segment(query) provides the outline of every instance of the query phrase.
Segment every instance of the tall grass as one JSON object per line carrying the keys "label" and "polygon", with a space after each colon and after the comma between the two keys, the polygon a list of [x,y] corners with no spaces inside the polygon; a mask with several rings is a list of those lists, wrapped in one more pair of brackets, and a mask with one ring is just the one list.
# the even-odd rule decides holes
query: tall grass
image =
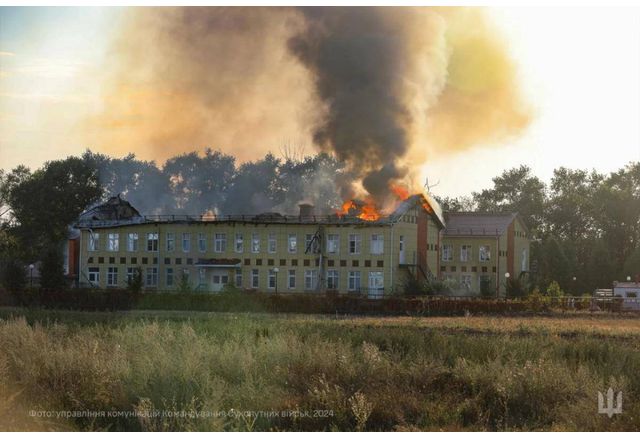
{"label": "tall grass", "polygon": [[[0,398],[0,418],[9,410],[133,410],[143,413],[158,410],[222,413],[226,416],[188,417],[73,418],[61,427],[88,430],[440,430],[637,430],[640,426],[640,404],[634,395],[640,395],[640,339],[610,340],[579,334],[567,339],[546,332],[475,334],[410,326],[375,326],[309,317],[287,318],[245,314],[221,314],[211,318],[152,318],[136,316],[38,311],[0,321],[0,383],[14,387],[22,403]],[[610,418],[597,414],[596,394],[611,386],[624,392],[624,413]],[[268,416],[254,413],[287,410],[305,412],[310,416]],[[0,426],[9,429],[24,429],[20,426]]]}

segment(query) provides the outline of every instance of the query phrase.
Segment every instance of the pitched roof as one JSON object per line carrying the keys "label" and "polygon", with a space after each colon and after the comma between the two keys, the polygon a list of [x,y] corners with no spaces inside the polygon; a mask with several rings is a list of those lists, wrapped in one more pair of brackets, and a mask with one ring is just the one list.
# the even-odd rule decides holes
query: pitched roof
{"label": "pitched roof", "polygon": [[388,220],[392,222],[398,221],[403,214],[418,204],[428,211],[443,229],[445,226],[445,218],[439,204],[426,192],[424,193],[414,194],[403,201],[396,209],[393,213],[388,216]]}
{"label": "pitched roof", "polygon": [[489,213],[467,212],[447,212],[445,215],[447,226],[443,233],[447,236],[499,236],[506,232],[509,226],[517,217],[518,213]]}

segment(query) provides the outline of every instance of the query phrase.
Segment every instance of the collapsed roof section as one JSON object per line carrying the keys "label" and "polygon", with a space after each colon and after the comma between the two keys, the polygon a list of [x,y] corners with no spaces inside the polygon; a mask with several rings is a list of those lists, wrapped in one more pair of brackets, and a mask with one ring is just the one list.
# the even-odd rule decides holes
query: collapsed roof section
{"label": "collapsed roof section", "polygon": [[443,229],[445,224],[441,208],[427,193],[412,195],[406,199],[390,215],[382,216],[375,220],[364,219],[354,214],[341,215],[335,214],[320,216],[313,214],[313,207],[307,204],[301,205],[300,215],[284,215],[272,212],[253,215],[217,215],[208,213],[200,215],[159,215],[143,216],[129,203],[118,195],[110,198],[107,202],[93,207],[82,214],[76,224],[77,228],[97,228],[118,227],[143,223],[208,223],[235,222],[265,224],[316,224],[339,225],[380,226],[389,226],[397,223],[404,214],[412,208],[418,206],[426,210]]}

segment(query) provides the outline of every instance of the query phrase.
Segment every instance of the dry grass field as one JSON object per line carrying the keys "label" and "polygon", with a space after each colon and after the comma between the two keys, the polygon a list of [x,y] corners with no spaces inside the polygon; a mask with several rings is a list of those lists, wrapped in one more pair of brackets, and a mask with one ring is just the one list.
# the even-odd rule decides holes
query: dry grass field
{"label": "dry grass field", "polygon": [[[328,316],[144,311],[106,313],[30,310],[5,308],[0,310],[0,429],[191,431],[196,430],[385,430],[639,430],[640,424],[640,320],[624,317],[578,315],[562,317],[481,317],[387,318]],[[623,413],[610,418],[597,412],[597,393],[610,387],[624,392]]]}

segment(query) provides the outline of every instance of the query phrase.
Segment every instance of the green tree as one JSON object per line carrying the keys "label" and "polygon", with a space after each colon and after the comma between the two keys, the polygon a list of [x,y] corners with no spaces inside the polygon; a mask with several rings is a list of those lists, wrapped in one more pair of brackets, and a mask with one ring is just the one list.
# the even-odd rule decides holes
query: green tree
{"label": "green tree", "polygon": [[537,236],[542,228],[544,216],[544,207],[546,199],[546,185],[540,180],[531,174],[531,168],[524,166],[504,171],[500,176],[493,178],[493,188],[473,193],[473,198],[478,207],[478,211],[485,212],[518,212],[521,216],[533,235]]}
{"label": "green tree", "polygon": [[24,248],[29,250],[30,256],[34,258],[51,244],[58,244],[66,238],[68,226],[75,221],[81,212],[100,197],[101,191],[95,169],[87,165],[82,159],[71,157],[64,160],[48,162],[43,168],[24,178],[11,188],[8,200],[16,226],[15,233]]}
{"label": "green tree", "polygon": [[27,280],[24,263],[15,257],[4,257],[1,262],[2,264],[0,273],[3,286],[9,291],[14,293],[22,291],[26,287]]}
{"label": "green tree", "polygon": [[49,245],[45,250],[41,259],[40,272],[40,284],[42,288],[56,290],[66,287],[66,279],[64,273],[62,252],[59,246]]}
{"label": "green tree", "polygon": [[135,267],[132,274],[131,278],[127,278],[127,283],[129,290],[133,293],[140,293],[142,289],[143,285],[143,280],[142,271],[141,267]]}
{"label": "green tree", "polygon": [[626,279],[627,276],[631,276],[632,280],[635,280],[637,276],[640,276],[640,247],[637,247],[627,258],[624,265],[623,272],[619,275],[619,279]]}

